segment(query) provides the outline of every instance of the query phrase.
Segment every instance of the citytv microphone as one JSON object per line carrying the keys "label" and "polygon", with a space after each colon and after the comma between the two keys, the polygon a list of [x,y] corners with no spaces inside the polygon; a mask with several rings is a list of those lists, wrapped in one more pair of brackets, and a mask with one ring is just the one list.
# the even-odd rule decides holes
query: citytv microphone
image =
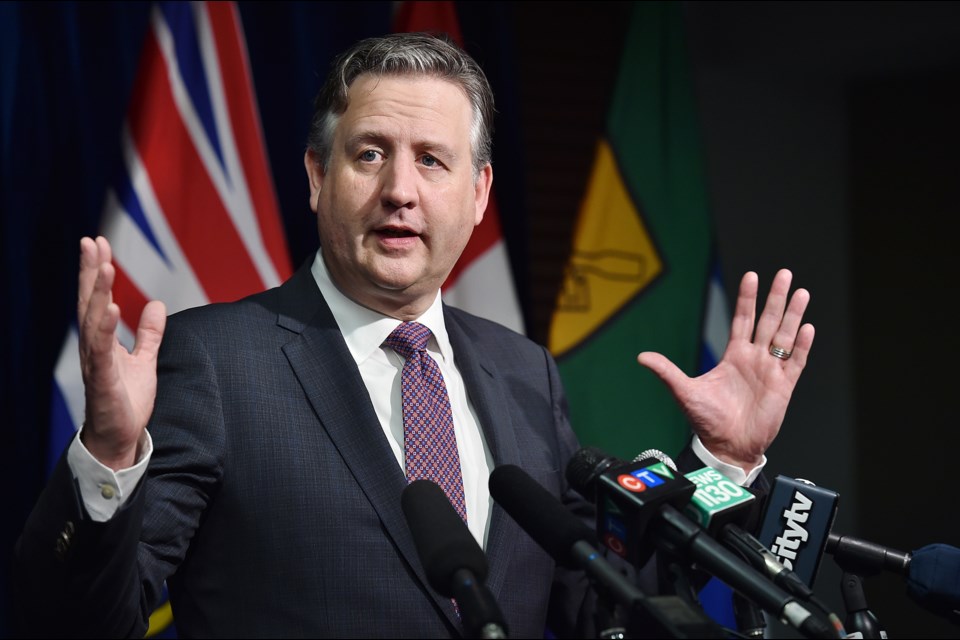
{"label": "citytv microphone", "polygon": [[467,637],[493,639],[506,638],[507,626],[503,615],[492,594],[484,584],[488,571],[487,561],[483,551],[438,484],[428,480],[416,480],[407,485],[401,495],[401,506],[430,586],[442,595],[456,601]]}
{"label": "citytv microphone", "polygon": [[490,492],[495,501],[561,566],[584,571],[599,594],[614,601],[628,612],[631,636],[642,638],[720,638],[725,637],[718,625],[703,614],[675,596],[647,596],[604,558],[596,547],[596,533],[570,512],[557,498],[519,467],[512,465],[502,465],[495,468],[489,479]]}
{"label": "citytv microphone", "polygon": [[[837,630],[747,564],[733,553],[708,536],[706,532],[680,512],[696,490],[696,485],[686,478],[677,476],[660,460],[649,459],[626,464],[593,448],[584,448],[576,453],[567,468],[567,478],[575,489],[598,504],[598,527],[606,544],[610,540],[626,547],[623,551],[628,559],[640,559],[645,562],[655,546],[677,556],[684,557],[711,573],[779,619],[809,637],[838,637]],[[613,551],[620,552],[619,547],[613,546]]]}
{"label": "citytv microphone", "polygon": [[770,550],[781,564],[792,571],[809,587],[813,587],[822,557],[826,549],[829,536],[838,508],[839,495],[835,492],[818,486],[806,480],[778,475],[773,482],[767,499],[767,503],[758,538],[762,544]]}

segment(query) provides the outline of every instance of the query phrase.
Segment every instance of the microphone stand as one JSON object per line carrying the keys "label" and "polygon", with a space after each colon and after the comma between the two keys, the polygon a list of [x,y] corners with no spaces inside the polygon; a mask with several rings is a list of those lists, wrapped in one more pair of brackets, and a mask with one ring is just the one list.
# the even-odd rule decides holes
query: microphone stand
{"label": "microphone stand", "polygon": [[847,614],[844,626],[849,634],[857,634],[862,638],[887,638],[887,634],[880,624],[876,616],[868,608],[862,583],[861,576],[849,571],[843,571],[841,583],[841,590]]}

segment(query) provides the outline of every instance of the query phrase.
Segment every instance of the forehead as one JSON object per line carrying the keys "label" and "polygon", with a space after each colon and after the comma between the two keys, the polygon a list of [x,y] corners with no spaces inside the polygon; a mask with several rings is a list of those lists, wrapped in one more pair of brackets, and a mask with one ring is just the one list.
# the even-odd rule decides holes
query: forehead
{"label": "forehead", "polygon": [[340,124],[347,128],[390,125],[421,129],[442,128],[462,131],[468,137],[472,120],[472,106],[463,88],[454,82],[432,76],[418,75],[384,75],[362,74],[349,87],[347,107],[340,119]]}

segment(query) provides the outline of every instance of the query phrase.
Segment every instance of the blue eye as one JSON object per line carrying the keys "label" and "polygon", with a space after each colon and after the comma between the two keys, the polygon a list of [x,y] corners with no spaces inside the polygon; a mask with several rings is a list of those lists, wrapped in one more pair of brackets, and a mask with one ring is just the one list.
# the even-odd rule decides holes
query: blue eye
{"label": "blue eye", "polygon": [[430,167],[438,166],[439,163],[437,159],[429,155],[424,155],[421,160],[424,165]]}
{"label": "blue eye", "polygon": [[379,155],[379,152],[372,150],[365,150],[360,155],[360,160],[367,162],[371,162],[376,161]]}

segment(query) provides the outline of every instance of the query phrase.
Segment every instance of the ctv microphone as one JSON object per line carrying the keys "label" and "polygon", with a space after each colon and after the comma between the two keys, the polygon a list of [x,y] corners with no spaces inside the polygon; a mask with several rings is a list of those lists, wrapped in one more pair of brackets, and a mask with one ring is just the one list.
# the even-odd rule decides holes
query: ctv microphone
{"label": "ctv microphone", "polygon": [[656,516],[661,506],[668,505],[683,509],[698,487],[690,481],[673,473],[667,463],[665,454],[656,457],[652,449],[642,454],[651,456],[628,463],[608,455],[595,447],[584,447],[575,453],[567,465],[566,476],[572,487],[597,506],[597,532],[606,546],[639,569],[649,560],[655,549],[654,540],[646,534],[650,520]]}
{"label": "ctv microphone", "polygon": [[484,584],[488,569],[484,553],[440,487],[429,480],[417,480],[407,485],[401,496],[401,505],[430,586],[442,595],[456,600],[466,634],[470,637],[494,639],[506,638],[507,624],[493,596]]}
{"label": "ctv microphone", "polygon": [[567,477],[573,487],[586,497],[594,499],[598,506],[598,528],[604,535],[604,542],[612,540],[614,545],[626,543],[625,557],[646,561],[654,545],[693,561],[763,608],[808,637],[838,637],[837,630],[813,613],[713,539],[677,510],[689,502],[697,486],[686,478],[678,477],[662,462],[651,459],[627,464],[591,448],[585,448],[576,453],[567,468]]}
{"label": "ctv microphone", "polygon": [[601,596],[610,597],[629,612],[631,637],[716,638],[725,637],[718,625],[701,612],[676,596],[658,596],[648,597],[605,559],[596,548],[596,536],[594,531],[567,510],[557,498],[519,467],[512,465],[502,465],[495,468],[489,479],[490,492],[495,501],[560,565],[584,571]]}

